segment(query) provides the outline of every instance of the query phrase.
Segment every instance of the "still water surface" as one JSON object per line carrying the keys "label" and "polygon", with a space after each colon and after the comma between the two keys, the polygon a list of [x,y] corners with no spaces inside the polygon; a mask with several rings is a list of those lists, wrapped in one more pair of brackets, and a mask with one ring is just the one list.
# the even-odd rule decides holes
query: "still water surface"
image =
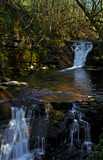
{"label": "still water surface", "polygon": [[[62,72],[60,71],[40,71],[22,78],[19,80],[28,82],[29,86],[35,91],[35,90],[39,92],[36,92],[39,98],[40,96],[41,100],[42,98],[45,100],[47,99],[42,97],[45,95],[51,95],[55,94],[55,98],[54,98],[50,100],[59,101],[68,101],[73,100],[73,95],[74,97],[74,101],[76,98],[76,96],[82,98],[83,98],[82,95],[86,95],[88,96],[92,95],[98,97],[98,99],[100,94],[100,99],[103,98],[102,96],[101,98],[103,91],[103,69],[98,69],[80,68],[76,68],[74,69]],[[72,94],[75,93],[77,93],[76,94]],[[77,95],[78,92],[79,95]]]}

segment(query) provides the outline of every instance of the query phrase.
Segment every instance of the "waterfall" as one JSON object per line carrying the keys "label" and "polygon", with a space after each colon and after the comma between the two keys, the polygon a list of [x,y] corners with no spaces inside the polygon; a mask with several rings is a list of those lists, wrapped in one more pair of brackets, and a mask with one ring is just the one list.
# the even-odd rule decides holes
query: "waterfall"
{"label": "waterfall", "polygon": [[[76,140],[76,143],[80,144],[80,150],[82,153],[85,149],[88,153],[92,151],[92,145],[91,140],[90,127],[89,123],[84,120],[83,119],[83,115],[79,110],[75,103],[73,103],[73,107],[71,111],[69,111],[73,114],[74,118],[71,126],[70,127],[70,148],[71,148],[75,145],[74,143]],[[82,134],[82,139],[81,137]]]}
{"label": "waterfall", "polygon": [[11,108],[12,114],[12,118],[9,123],[9,125],[4,134],[5,134],[4,138],[3,138],[0,150],[0,159],[3,160],[27,160],[29,159],[33,160],[30,158],[31,156],[29,152],[29,131],[28,126],[26,122],[25,115],[25,111],[21,108],[22,109],[15,108],[17,107],[13,107]]}
{"label": "waterfall", "polygon": [[42,137],[38,136],[36,137],[35,138],[35,149],[34,150],[35,154],[40,155],[38,156],[43,155],[44,155],[45,151],[45,145],[46,141],[45,143],[45,137]]}
{"label": "waterfall", "polygon": [[74,63],[73,67],[67,68],[60,71],[65,71],[77,68],[83,67],[85,65],[86,59],[87,56],[90,51],[92,50],[93,46],[92,42],[86,41],[75,41],[71,46],[72,51],[75,53],[74,58]]}
{"label": "waterfall", "polygon": [[74,66],[75,68],[79,67],[83,67],[85,65],[87,54],[92,50],[93,46],[94,45],[90,42],[82,42],[76,41],[76,43],[75,41],[71,47],[72,49],[75,53],[74,62]]}

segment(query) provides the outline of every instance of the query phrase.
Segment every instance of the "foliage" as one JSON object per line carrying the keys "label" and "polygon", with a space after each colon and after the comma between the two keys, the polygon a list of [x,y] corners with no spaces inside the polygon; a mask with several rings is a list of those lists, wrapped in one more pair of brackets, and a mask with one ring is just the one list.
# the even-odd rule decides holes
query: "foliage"
{"label": "foliage", "polygon": [[[25,9],[26,12],[28,12],[27,14],[23,13],[24,12],[19,13],[20,17],[18,18],[22,20],[21,24],[22,23],[23,23],[27,31],[30,27],[31,28],[35,31],[33,32],[38,32],[38,34],[43,35],[49,36],[51,38],[55,38],[53,37],[59,38],[64,37],[71,39],[76,39],[80,37],[81,38],[85,37],[87,35],[88,37],[93,36],[92,32],[92,30],[90,35],[89,29],[90,30],[89,26],[90,24],[87,20],[85,15],[75,2],[75,0],[63,0],[65,1],[59,0],[61,1],[53,0],[48,0],[42,1],[44,0],[39,1],[35,0],[36,1],[30,0],[16,0],[11,4],[16,7],[17,7],[18,11],[20,12],[20,10]],[[86,30],[88,32],[85,32],[85,28]],[[29,12],[29,17],[28,18],[28,14]],[[28,21],[28,25],[27,23]]]}
{"label": "foliage", "polygon": [[90,158],[90,160],[102,160],[103,158],[103,133],[101,133],[99,137],[99,144],[94,147],[94,150]]}
{"label": "foliage", "polygon": [[[81,40],[93,38],[98,38],[97,30],[91,22],[83,10],[77,5],[76,0],[34,0],[36,1],[30,0],[2,0],[0,4],[0,46],[1,48],[6,45],[11,47],[11,49],[1,49],[0,60],[1,58],[0,66],[2,69],[8,67],[12,67],[14,71],[16,67],[20,70],[25,70],[29,68],[30,70],[30,66],[33,65],[35,66],[37,63],[44,64],[49,64],[53,59],[50,53],[49,49],[51,46],[62,45],[61,41],[63,42],[64,39],[74,40],[79,39]],[[82,2],[82,4],[92,18],[96,23],[101,31],[103,24],[99,22],[103,20],[101,17],[102,13],[100,10],[99,0],[98,4],[93,0],[89,7],[87,4],[88,0]],[[10,69],[10,74],[11,72],[12,69]],[[23,64],[22,66],[21,61]]]}
{"label": "foliage", "polygon": [[[11,10],[8,8],[7,10],[2,9],[0,10],[0,33],[2,33],[3,30],[6,33],[9,32],[12,29],[12,23],[13,23],[12,15],[13,16]],[[6,32],[5,31],[6,31]]]}
{"label": "foliage", "polygon": [[103,134],[102,132],[99,138],[99,143],[101,147],[101,151],[103,152]]}
{"label": "foliage", "polygon": [[103,40],[103,1],[101,0],[96,1],[98,0],[88,0],[84,1],[84,0],[83,1],[77,0],[75,0],[80,8],[81,8],[84,13],[88,19],[91,24],[91,26],[90,26],[93,31],[97,33],[98,33],[99,37]]}

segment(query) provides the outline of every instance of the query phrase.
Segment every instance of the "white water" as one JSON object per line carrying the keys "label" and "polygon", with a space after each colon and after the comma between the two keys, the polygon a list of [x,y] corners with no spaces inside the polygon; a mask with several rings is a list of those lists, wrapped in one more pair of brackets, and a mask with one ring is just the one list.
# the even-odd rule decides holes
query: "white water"
{"label": "white water", "polygon": [[75,53],[74,63],[74,67],[83,67],[85,65],[87,54],[92,50],[93,46],[94,45],[90,42],[79,42],[77,41],[76,43],[75,41],[71,47],[72,49]]}
{"label": "white water", "polygon": [[60,71],[64,71],[71,70],[76,68],[80,68],[84,66],[86,61],[86,58],[89,52],[92,50],[93,46],[92,42],[86,41],[88,42],[80,41],[76,41],[76,43],[75,41],[71,47],[72,50],[75,54],[74,59],[74,63],[73,67],[67,68]]}
{"label": "white water", "polygon": [[35,138],[35,147],[34,151],[38,156],[39,154],[39,156],[44,154],[45,152],[45,137],[42,137],[38,136],[36,137]]}
{"label": "white water", "polygon": [[[88,153],[92,151],[91,135],[90,131],[90,127],[89,123],[84,120],[83,119],[83,114],[79,111],[77,106],[75,105],[77,104],[73,104],[73,109],[72,107],[71,113],[73,114],[74,118],[73,122],[70,128],[70,140],[71,138],[70,143],[70,147],[71,149],[74,145],[74,140],[76,140],[78,144],[81,144],[81,145],[80,149],[82,153],[84,149],[85,150],[88,152]],[[82,143],[81,142],[80,135],[81,137],[81,130],[83,135],[82,139]]]}
{"label": "white water", "polygon": [[4,139],[3,138],[0,150],[0,160],[32,160],[31,153],[30,155],[29,148],[29,131],[28,126],[26,122],[25,115],[25,113],[21,107],[21,109],[15,108],[17,107],[13,107],[11,108],[12,112],[12,118],[10,122],[9,121],[9,125],[5,132]]}

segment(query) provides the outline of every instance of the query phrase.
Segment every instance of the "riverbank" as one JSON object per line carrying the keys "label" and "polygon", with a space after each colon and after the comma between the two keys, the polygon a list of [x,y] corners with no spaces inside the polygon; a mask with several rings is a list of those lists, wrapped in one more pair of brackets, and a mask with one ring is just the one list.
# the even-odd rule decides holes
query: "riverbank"
{"label": "riverbank", "polygon": [[[1,0],[0,5],[0,76],[0,160],[14,159],[17,160],[18,158],[22,159],[41,160],[69,160],[74,160],[87,159],[93,150],[93,146],[96,146],[100,142],[98,149],[100,154],[103,149],[102,126],[103,128],[103,76],[103,43],[100,37],[102,38],[102,24],[98,26],[96,21],[97,28],[92,27],[87,18],[81,11],[75,3],[71,4],[63,1],[51,1],[54,3],[44,3],[48,1],[35,1],[35,4],[30,1],[21,1]],[[98,28],[101,33],[99,35]],[[99,138],[100,133],[101,134],[100,141]],[[70,9],[68,13],[68,8]]]}
{"label": "riverbank", "polygon": [[[77,39],[82,40],[86,40],[88,39],[93,42],[93,50],[88,55],[86,64],[90,66],[102,67],[103,66],[102,61],[103,58],[102,53],[103,52],[102,47],[102,41],[98,40],[91,35],[91,39],[89,36],[85,38],[81,37],[81,38],[77,36],[73,40],[73,34],[71,38],[69,33],[66,40],[66,37],[62,35],[62,30],[59,31],[61,32],[55,32],[53,29],[53,32],[46,30],[49,32],[41,32],[43,28],[41,27],[43,27],[40,22],[40,18],[39,20],[36,14],[32,16],[31,11],[27,10],[29,9],[21,6],[19,10],[17,7],[14,3],[10,2],[11,3],[0,4],[0,12],[2,16],[0,19],[1,26],[0,27],[0,38],[1,36],[0,43],[0,75],[8,77],[15,75],[21,76],[35,71],[49,69],[62,69],[67,68],[73,66],[74,56],[74,54],[70,46],[72,41]],[[28,19],[32,20],[28,24]]]}

